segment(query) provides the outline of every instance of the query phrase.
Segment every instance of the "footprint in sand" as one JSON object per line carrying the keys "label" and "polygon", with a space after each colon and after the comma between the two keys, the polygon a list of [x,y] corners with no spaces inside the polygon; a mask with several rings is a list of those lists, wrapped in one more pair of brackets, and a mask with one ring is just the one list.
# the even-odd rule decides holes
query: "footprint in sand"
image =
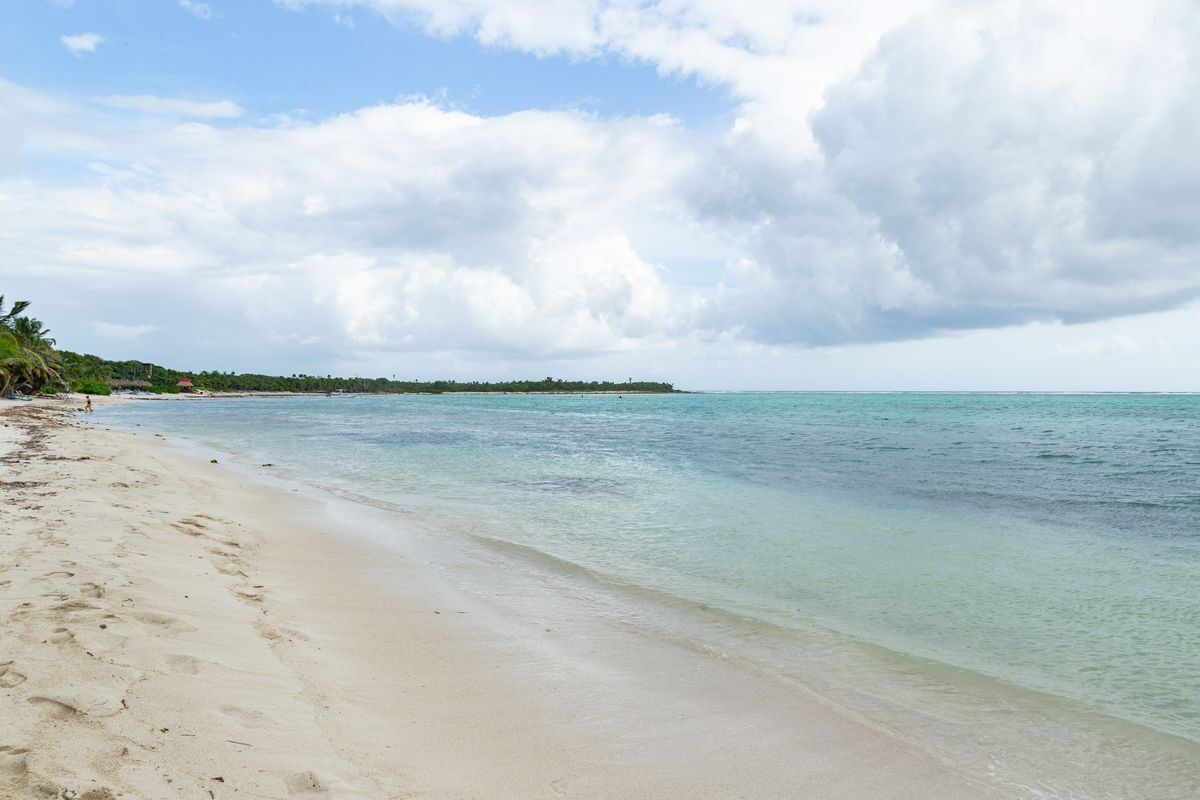
{"label": "footprint in sand", "polygon": [[175,618],[169,615],[158,612],[150,611],[140,611],[129,614],[134,618],[141,622],[154,625],[169,626],[175,622]]}
{"label": "footprint in sand", "polygon": [[75,706],[63,701],[53,698],[41,696],[33,696],[28,699],[29,704],[37,706],[43,706],[52,712],[57,716],[64,717],[74,716],[75,714],[79,713]]}
{"label": "footprint in sand", "polygon": [[117,687],[98,685],[81,686],[65,686],[60,693],[30,696],[28,704],[45,707],[58,717],[67,717],[79,714],[96,718],[111,717],[128,707],[123,697],[123,690]]}
{"label": "footprint in sand", "polygon": [[247,728],[268,728],[273,726],[271,718],[261,711],[253,711],[244,709],[230,705],[224,705],[219,708],[222,713],[239,721],[240,724]]}
{"label": "footprint in sand", "polygon": [[63,644],[72,641],[75,637],[73,633],[68,629],[64,627],[53,629],[47,640],[55,644]]}
{"label": "footprint in sand", "polygon": [[199,673],[200,669],[200,662],[197,658],[186,655],[171,655],[166,658],[168,667],[175,673],[189,675],[195,675]]}
{"label": "footprint in sand", "polygon": [[52,607],[52,610],[61,614],[69,614],[84,611],[88,611],[97,610],[97,606],[95,606],[80,600],[63,602]]}
{"label": "footprint in sand", "polygon": [[10,661],[0,665],[0,687],[8,689],[21,684],[28,678],[25,675],[15,670],[12,665],[14,663]]}
{"label": "footprint in sand", "polygon": [[195,537],[202,537],[207,535],[203,531],[180,523],[173,523],[172,527],[187,535]]}
{"label": "footprint in sand", "polygon": [[181,633],[193,632],[198,629],[188,623],[166,614],[153,611],[137,611],[128,613],[130,617],[145,624]]}
{"label": "footprint in sand", "polygon": [[79,796],[79,800],[118,800],[118,796],[114,794],[111,790],[105,787],[90,790]]}
{"label": "footprint in sand", "polygon": [[0,747],[0,775],[4,775],[12,779],[18,779],[23,777],[28,773],[27,756],[30,751],[26,748],[4,745]]}
{"label": "footprint in sand", "polygon": [[105,589],[101,585],[91,582],[85,582],[80,587],[80,593],[87,597],[98,599],[102,597],[105,593]]}
{"label": "footprint in sand", "polygon": [[75,573],[69,571],[62,570],[58,571],[54,571],[46,573],[42,576],[43,579],[48,578],[69,578],[74,577]]}
{"label": "footprint in sand", "polygon": [[219,573],[226,575],[238,575],[244,577],[249,577],[244,571],[240,569],[239,562],[235,560],[216,564],[215,567]]}
{"label": "footprint in sand", "polygon": [[284,637],[281,634],[269,625],[261,620],[255,620],[255,626],[262,638],[270,642],[278,641]]}

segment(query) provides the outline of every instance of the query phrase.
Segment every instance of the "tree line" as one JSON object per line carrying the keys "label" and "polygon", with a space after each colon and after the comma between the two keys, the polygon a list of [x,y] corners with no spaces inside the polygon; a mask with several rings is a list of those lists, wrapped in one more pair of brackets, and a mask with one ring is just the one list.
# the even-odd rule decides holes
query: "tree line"
{"label": "tree line", "polygon": [[612,382],[608,381],[575,381],[552,378],[491,382],[442,380],[427,381],[324,375],[294,374],[289,376],[211,371],[188,372],[140,361],[109,361],[96,356],[62,351],[65,370],[73,379],[136,387],[140,383],[149,384],[141,388],[154,392],[175,391],[178,380],[185,378],[192,380],[196,389],[225,392],[314,392],[325,393],[343,391],[368,393],[537,392],[627,392],[670,393],[675,391],[671,383],[647,381]]}
{"label": "tree line", "polygon": [[440,380],[426,381],[296,374],[288,376],[212,371],[186,372],[138,360],[112,361],[97,356],[55,349],[55,342],[41,322],[24,314],[30,303],[17,300],[5,311],[4,298],[0,295],[0,398],[15,394],[52,393],[66,389],[93,394],[108,394],[114,388],[140,389],[157,393],[175,393],[182,378],[190,378],[195,389],[224,392],[330,392],[345,391],[374,393],[539,392],[619,392],[670,393],[676,391],[670,383],[647,381],[574,381],[551,378],[492,382]]}

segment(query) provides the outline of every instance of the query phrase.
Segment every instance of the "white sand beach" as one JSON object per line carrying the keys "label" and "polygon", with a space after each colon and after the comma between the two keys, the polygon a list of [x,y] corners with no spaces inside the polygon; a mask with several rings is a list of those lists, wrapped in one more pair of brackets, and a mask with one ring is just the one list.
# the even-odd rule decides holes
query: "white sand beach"
{"label": "white sand beach", "polygon": [[[0,796],[102,800],[106,798],[760,798],[964,800],[1010,796],[973,765],[951,764],[897,733],[739,664],[574,612],[547,619],[542,605],[511,598],[500,615],[488,595],[521,589],[489,582],[488,567],[430,555],[399,514],[346,507],[185,455],[151,432],[136,435],[80,425],[75,400],[4,404],[0,417],[0,721]],[[396,546],[384,547],[359,531],[389,525]]]}

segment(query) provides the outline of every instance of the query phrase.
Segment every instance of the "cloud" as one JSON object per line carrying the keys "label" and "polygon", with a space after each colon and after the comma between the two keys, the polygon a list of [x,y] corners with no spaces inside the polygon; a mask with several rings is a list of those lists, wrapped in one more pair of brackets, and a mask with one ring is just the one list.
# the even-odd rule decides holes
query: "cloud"
{"label": "cloud", "polygon": [[179,0],[179,6],[199,19],[206,20],[212,18],[214,12],[211,6],[203,2],[195,2],[195,0]]}
{"label": "cloud", "polygon": [[654,192],[690,168],[690,159],[677,126],[663,117],[603,121],[573,112],[527,112],[486,119],[418,101],[379,106],[313,123],[290,123],[270,128],[217,128],[195,122],[152,126],[120,117],[104,122],[120,130],[95,151],[80,149],[94,181],[77,187],[0,181],[0,211],[14,214],[2,226],[26,231],[21,238],[0,239],[0,255],[81,284],[134,285],[168,274],[225,313],[236,307],[267,340],[290,341],[299,329],[331,347],[407,351],[442,347],[495,352],[579,353],[617,350],[670,335],[678,320],[675,301],[660,272],[632,243],[641,229],[645,244],[672,204]]}
{"label": "cloud", "polygon": [[1055,353],[1064,356],[1087,356],[1121,354],[1133,354],[1145,352],[1148,348],[1141,342],[1129,336],[1122,334],[1113,334],[1106,337],[1089,339],[1069,344],[1060,344],[1055,347]]}
{"label": "cloud", "polygon": [[221,126],[204,123],[241,114],[236,104],[147,97],[104,98],[100,108],[0,87],[19,138],[0,144],[30,164],[75,160],[88,171],[75,182],[0,179],[1,257],[86,284],[168,277],[263,340],[362,353],[464,351],[560,357],[709,342],[751,347],[832,346],[926,338],[953,331],[1101,320],[1185,306],[1200,295],[1200,152],[1191,143],[1200,120],[1200,66],[1194,52],[1200,14],[1186,2],[1094,3],[1083,9],[1037,0],[890,3],[768,2],[737,9],[703,0],[633,4],[587,0],[557,4],[361,0],[319,0],[336,14],[369,7],[400,24],[544,55],[629,58],[721,87],[734,101],[733,117],[724,131],[691,130],[667,116],[604,118],[578,112],[525,110],[486,118],[415,99],[321,119]]}
{"label": "cloud", "polygon": [[117,95],[95,98],[98,104],[112,108],[149,114],[212,119],[240,117],[244,113],[241,107],[229,100],[209,101],[201,101],[167,98],[149,95]]}
{"label": "cloud", "polygon": [[64,46],[74,54],[79,55],[94,52],[97,48],[105,39],[102,35],[95,33],[82,33],[75,35],[63,35],[60,40]]}
{"label": "cloud", "polygon": [[[1175,306],[1200,294],[1196,268],[1200,239],[1194,229],[1176,224],[1171,236],[1137,227],[1137,217],[1116,219],[1109,206],[1152,209],[1158,225],[1172,224],[1158,215],[1179,213],[1178,203],[1200,203],[1200,161],[1178,136],[1195,121],[1196,69],[1182,71],[1197,32],[1194,18],[1170,20],[1171,3],[1155,9],[1163,18],[1109,8],[1078,10],[1026,3],[988,6],[952,4],[892,31],[855,75],[831,87],[811,122],[832,190],[875,228],[916,282],[934,292],[926,308],[908,304],[913,322],[960,328],[965,323],[1013,324],[1033,319],[1087,320]],[[1171,162],[1177,171],[1170,202],[1164,202],[1161,186],[1138,170],[1127,170],[1132,147],[1141,166]],[[1142,142],[1156,141],[1152,154]]]}
{"label": "cloud", "polygon": [[127,341],[138,339],[151,332],[158,330],[157,326],[146,324],[125,324],[101,322],[94,322],[90,325],[96,333],[105,338]]}
{"label": "cloud", "polygon": [[694,174],[677,185],[693,219],[720,232],[737,265],[708,295],[694,322],[712,336],[731,331],[764,342],[814,344],[911,338],[954,329],[1022,324],[1034,319],[1076,322],[1179,306],[1200,294],[1200,241],[1191,222],[1200,210],[1200,153],[1188,143],[1200,120],[1200,69],[1191,44],[1200,33],[1194,6],[1172,0],[1139,4],[1100,2],[1077,8],[1039,0],[986,3],[774,2],[736,9],[703,0],[631,4],[594,0],[556,4],[552,14],[533,1],[439,3],[427,0],[289,0],[292,6],[318,3],[337,8],[370,7],[400,25],[418,24],[433,35],[474,37],[485,45],[586,58],[611,52],[725,88],[738,103],[736,120],[723,140],[697,145]]}
{"label": "cloud", "polygon": [[[297,293],[283,305],[268,304],[268,313],[281,330],[291,329],[302,317],[320,313],[335,325],[321,336],[323,341],[344,342],[357,349],[410,351],[449,350],[534,354],[548,356],[618,350],[663,330],[664,317],[670,313],[668,293],[654,267],[644,262],[620,236],[565,243],[533,239],[526,243],[522,269],[458,262],[449,258],[416,253],[385,259],[339,254],[310,255],[294,263],[288,271],[235,277],[229,283],[231,290],[256,296]],[[295,278],[303,281],[296,293]]]}

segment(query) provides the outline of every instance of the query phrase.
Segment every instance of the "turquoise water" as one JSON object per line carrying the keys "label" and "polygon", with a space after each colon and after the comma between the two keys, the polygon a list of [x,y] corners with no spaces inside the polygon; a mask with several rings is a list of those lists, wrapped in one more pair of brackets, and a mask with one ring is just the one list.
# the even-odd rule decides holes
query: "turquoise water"
{"label": "turquoise water", "polygon": [[101,412],[113,424],[198,439],[353,495],[400,505],[447,529],[523,546],[632,589],[643,589],[780,631],[829,632],[915,659],[1027,690],[1195,743],[1200,736],[1200,395],[869,394],[717,394],[660,396],[363,396],[352,399],[286,398],[128,403]]}

